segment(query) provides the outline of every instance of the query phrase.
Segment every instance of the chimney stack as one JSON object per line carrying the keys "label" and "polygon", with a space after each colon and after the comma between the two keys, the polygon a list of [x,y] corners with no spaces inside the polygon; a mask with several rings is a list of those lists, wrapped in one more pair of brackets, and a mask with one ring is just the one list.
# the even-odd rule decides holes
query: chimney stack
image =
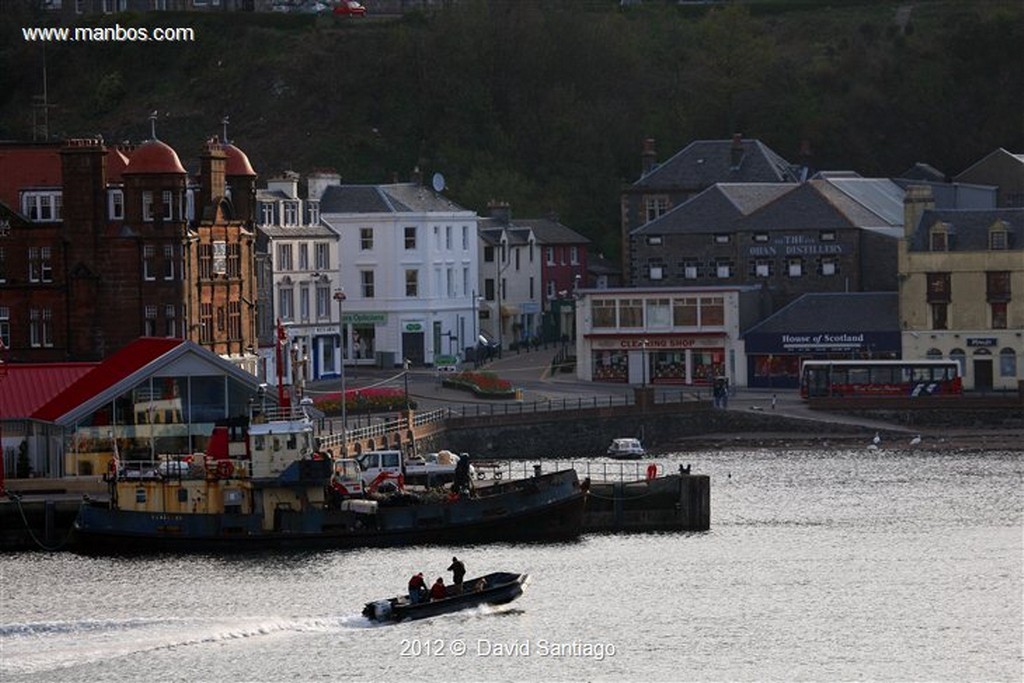
{"label": "chimney stack", "polygon": [[904,237],[909,238],[915,232],[924,212],[935,208],[934,196],[929,186],[912,185],[907,188],[904,198]]}
{"label": "chimney stack", "polygon": [[504,225],[509,225],[511,220],[511,210],[510,205],[506,202],[501,202],[492,200],[488,205],[489,215]]}
{"label": "chimney stack", "polygon": [[220,143],[215,138],[208,141],[203,152],[200,157],[200,195],[197,202],[196,215],[201,217],[208,208],[213,206],[215,201],[225,196],[225,174],[226,156]]}
{"label": "chimney stack", "polygon": [[642,176],[646,175],[653,170],[656,165],[656,161],[657,157],[655,147],[655,140],[652,138],[647,138],[643,141],[642,156]]}

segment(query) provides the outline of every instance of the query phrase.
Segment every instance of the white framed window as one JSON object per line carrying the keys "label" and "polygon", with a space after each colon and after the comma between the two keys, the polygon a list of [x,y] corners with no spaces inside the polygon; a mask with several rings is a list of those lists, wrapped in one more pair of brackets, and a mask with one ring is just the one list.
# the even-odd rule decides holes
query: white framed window
{"label": "white framed window", "polygon": [[683,261],[683,275],[684,279],[697,279],[699,275],[699,264],[695,261]]}
{"label": "white framed window", "polygon": [[294,291],[292,287],[282,287],[279,289],[278,306],[279,310],[278,313],[282,320],[292,320],[294,316]]}
{"label": "white framed window", "polygon": [[157,312],[157,305],[146,305],[144,308],[144,328],[143,335],[151,337],[156,336]]}
{"label": "white framed window", "polygon": [[310,318],[310,287],[306,284],[301,284],[299,290],[299,317],[301,321],[308,321]]}
{"label": "white framed window", "polygon": [[278,244],[277,251],[277,259],[276,270],[281,271],[289,271],[293,270],[293,254],[292,245],[287,243]]}
{"label": "white framed window", "polygon": [[298,225],[298,207],[297,202],[291,201],[283,202],[283,224],[286,226],[294,226]]}
{"label": "white framed window", "polygon": [[38,283],[41,279],[40,256],[40,251],[38,247],[30,247],[28,250],[28,276],[29,282]]}
{"label": "white framed window", "polygon": [[419,294],[419,278],[417,269],[405,269],[405,293],[406,297],[417,297]]}
{"label": "white framed window", "polygon": [[10,348],[10,309],[6,306],[0,306],[0,344],[5,348]]}
{"label": "white framed window", "polygon": [[417,237],[417,231],[416,227],[404,227],[404,246],[406,250],[412,250],[416,249]]}
{"label": "white framed window", "polygon": [[319,242],[314,245],[315,251],[315,267],[317,270],[322,272],[330,269],[329,243]]}
{"label": "white framed window", "polygon": [[175,279],[175,265],[176,261],[175,254],[175,249],[174,245],[169,244],[163,246],[164,276],[164,280],[170,281]]}
{"label": "white framed window", "polygon": [[649,268],[649,278],[652,280],[659,280],[663,279],[663,267],[660,265],[650,265]]}
{"label": "white framed window", "polygon": [[163,215],[163,219],[168,221],[173,219],[173,195],[171,191],[162,191]]}
{"label": "white framed window", "polygon": [[446,270],[446,293],[447,297],[451,298],[455,296],[455,281],[454,272],[453,268],[449,267]]}
{"label": "white framed window", "polygon": [[143,276],[144,280],[151,281],[155,280],[155,265],[153,262],[155,258],[155,245],[148,244],[143,246],[143,257],[142,261],[143,271]]}
{"label": "white framed window", "polygon": [[730,278],[732,275],[732,264],[727,261],[719,261],[715,263],[716,271],[716,277],[722,279]]}
{"label": "white framed window", "polygon": [[124,220],[124,197],[123,190],[119,189],[111,189],[108,193],[108,214],[111,220]]}
{"label": "white framed window", "polygon": [[545,247],[545,257],[547,265],[555,265],[555,250],[553,246]]}
{"label": "white framed window", "polygon": [[755,274],[757,277],[766,278],[771,276],[771,262],[767,260],[757,260],[755,263]]}
{"label": "white framed window", "polygon": [[360,250],[365,251],[373,250],[374,243],[373,228],[360,228]]}
{"label": "white framed window", "polygon": [[309,270],[309,251],[307,243],[298,243],[298,269],[304,271]]}
{"label": "white framed window", "polygon": [[6,283],[7,280],[6,275],[6,251],[4,247],[0,246],[0,283]]}
{"label": "white framed window", "polygon": [[838,274],[838,264],[836,259],[831,257],[824,257],[821,262],[821,274],[825,276],[832,276]]}
{"label": "white framed window", "polygon": [[266,226],[273,225],[274,223],[275,208],[273,203],[266,202],[262,202],[260,206],[261,224]]}
{"label": "white framed window", "polygon": [[659,196],[653,197],[649,196],[645,198],[645,207],[646,223],[654,220],[668,211],[668,198],[664,196]]}
{"label": "white framed window", "polygon": [[48,222],[62,220],[62,196],[60,191],[50,191],[27,191],[22,194],[22,212],[31,222]]}
{"label": "white framed window", "polygon": [[320,218],[320,211],[319,202],[315,201],[309,201],[307,205],[308,209],[308,223],[311,225],[315,225],[319,224]]}
{"label": "white framed window", "polygon": [[316,314],[318,319],[322,320],[330,318],[330,310],[331,294],[329,286],[318,286],[316,290]]}
{"label": "white framed window", "polygon": [[374,272],[371,270],[360,271],[360,277],[361,291],[363,298],[370,299],[374,298],[375,294],[375,287]]}
{"label": "white framed window", "polygon": [[579,265],[579,248],[576,246],[570,246],[570,265]]}
{"label": "white framed window", "polygon": [[554,299],[556,295],[555,285],[554,281],[550,280],[546,284],[546,297],[549,299]]}
{"label": "white framed window", "polygon": [[164,307],[165,333],[165,337],[176,337],[176,307],[172,304],[166,304]]}
{"label": "white framed window", "polygon": [[1003,251],[1008,249],[1008,232],[1004,229],[992,229],[989,233],[989,249],[994,251],[996,250]]}
{"label": "white framed window", "polygon": [[469,247],[469,231],[468,226],[462,225],[462,251],[468,251]]}
{"label": "white framed window", "polygon": [[142,216],[143,220],[148,222],[153,220],[153,202],[154,200],[152,191],[144,191],[142,194]]}
{"label": "white framed window", "polygon": [[450,251],[452,248],[452,226],[446,224],[445,229],[445,249]]}
{"label": "white framed window", "polygon": [[38,348],[42,346],[42,317],[40,309],[32,308],[29,313],[29,340],[31,348]]}
{"label": "white framed window", "polygon": [[803,276],[803,258],[788,258],[787,264],[789,277],[795,278]]}

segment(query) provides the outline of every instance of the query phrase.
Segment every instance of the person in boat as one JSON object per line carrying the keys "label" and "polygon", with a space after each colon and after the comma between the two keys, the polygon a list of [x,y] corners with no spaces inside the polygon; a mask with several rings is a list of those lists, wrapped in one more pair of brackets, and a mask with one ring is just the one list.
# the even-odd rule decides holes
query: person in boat
{"label": "person in boat", "polygon": [[430,590],[430,599],[434,601],[439,600],[444,600],[447,596],[447,591],[442,577],[438,577]]}
{"label": "person in boat", "polygon": [[457,557],[453,556],[451,565],[447,569],[453,573],[453,581],[455,588],[455,594],[461,595],[463,591],[463,582],[466,570],[464,565]]}
{"label": "person in boat", "polygon": [[471,486],[469,453],[462,453],[459,457],[455,469],[452,489],[460,495],[469,495]]}
{"label": "person in boat", "polygon": [[487,587],[487,582],[485,578],[480,578],[474,585],[473,590],[477,592],[483,592]]}
{"label": "person in boat", "polygon": [[418,604],[426,601],[428,594],[428,589],[423,576],[423,572],[419,572],[412,577],[409,581],[408,588],[409,600],[411,604]]}

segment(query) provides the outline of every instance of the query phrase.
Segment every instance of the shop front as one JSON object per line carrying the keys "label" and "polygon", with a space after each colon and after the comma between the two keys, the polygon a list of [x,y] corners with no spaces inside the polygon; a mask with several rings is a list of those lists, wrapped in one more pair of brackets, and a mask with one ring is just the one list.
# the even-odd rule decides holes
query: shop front
{"label": "shop front", "polygon": [[748,368],[749,387],[758,388],[799,388],[801,363],[806,360],[848,360],[871,359],[883,360],[900,358],[900,332],[831,332],[818,330],[810,332],[774,333],[752,333],[745,336]]}
{"label": "shop front", "polygon": [[590,338],[591,381],[598,382],[626,383],[640,385],[710,385],[715,377],[727,375],[726,357],[727,339],[723,334],[706,335],[648,335],[641,338],[625,336]]}

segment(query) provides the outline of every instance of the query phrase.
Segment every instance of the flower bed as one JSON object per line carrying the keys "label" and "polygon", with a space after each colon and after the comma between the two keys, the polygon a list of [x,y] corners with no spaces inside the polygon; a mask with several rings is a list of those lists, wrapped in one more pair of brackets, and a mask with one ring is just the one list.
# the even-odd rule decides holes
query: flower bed
{"label": "flower bed", "polygon": [[[371,387],[373,388],[349,389],[345,391],[345,411],[352,414],[361,412],[365,413],[394,411],[404,409],[406,404],[406,396],[403,390],[386,387]],[[341,392],[334,392],[314,397],[314,406],[325,413],[331,415],[340,415],[342,408],[342,397]],[[415,401],[409,400],[410,407],[415,408]]]}
{"label": "flower bed", "polygon": [[515,392],[510,381],[500,378],[493,373],[465,371],[443,378],[443,386],[471,391],[478,396],[488,398],[511,398],[515,396]]}

